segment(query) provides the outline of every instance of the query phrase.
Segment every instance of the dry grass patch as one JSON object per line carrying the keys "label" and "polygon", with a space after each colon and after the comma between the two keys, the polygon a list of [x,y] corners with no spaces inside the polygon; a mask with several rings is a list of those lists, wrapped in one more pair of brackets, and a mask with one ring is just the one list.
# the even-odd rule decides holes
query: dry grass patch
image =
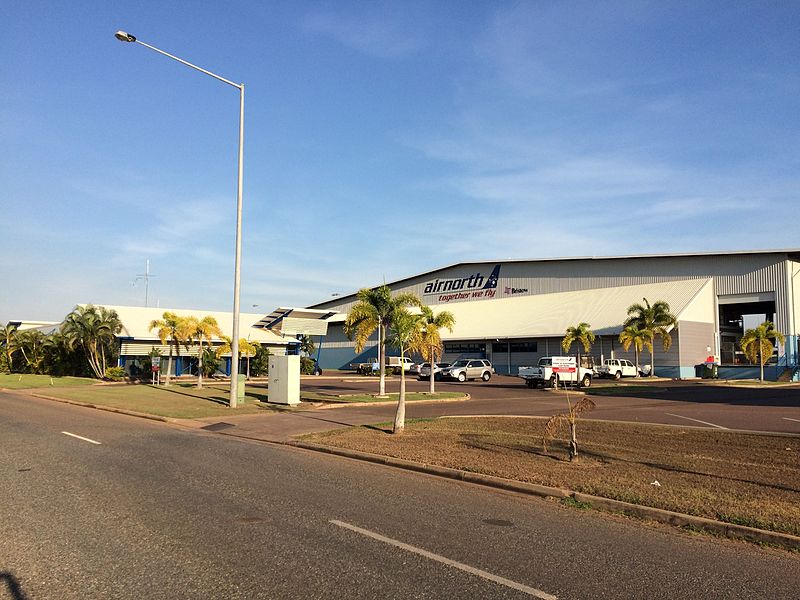
{"label": "dry grass patch", "polygon": [[571,464],[567,459],[567,439],[562,435],[548,445],[548,453],[542,449],[543,418],[445,418],[437,420],[409,422],[405,433],[399,436],[389,435],[387,429],[361,427],[307,436],[309,441],[550,486],[756,527],[800,535],[800,438],[736,433],[714,430],[681,429],[677,427],[581,421],[578,428],[579,461]]}

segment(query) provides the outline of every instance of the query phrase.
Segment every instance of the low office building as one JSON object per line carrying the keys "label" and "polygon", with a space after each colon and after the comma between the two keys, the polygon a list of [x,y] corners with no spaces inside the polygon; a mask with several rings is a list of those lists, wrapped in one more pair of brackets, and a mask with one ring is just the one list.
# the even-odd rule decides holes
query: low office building
{"label": "low office building", "polygon": [[[541,356],[563,354],[560,345],[566,328],[586,321],[598,337],[590,353],[600,360],[607,358],[634,359],[633,347],[624,352],[618,340],[631,303],[666,301],[677,318],[669,351],[663,351],[660,338],[655,341],[656,375],[679,378],[695,376],[695,366],[712,354],[719,361],[721,378],[758,377],[758,367],[746,359],[738,344],[745,330],[769,319],[786,337],[786,343],[778,345],[764,373],[769,378],[798,379],[798,314],[800,310],[800,249],[732,252],[472,262],[459,263],[389,283],[394,293],[413,292],[435,311],[449,310],[457,321],[452,332],[442,331],[445,362],[464,356],[489,358],[498,372],[515,374],[520,366],[535,364]],[[357,356],[353,343],[344,335],[343,322],[357,298],[352,294],[314,305],[310,308],[340,311],[332,320],[319,357],[322,368],[347,369],[352,362],[366,362],[377,355],[376,340]],[[643,365],[651,362],[648,350],[639,360]]]}
{"label": "low office building", "polygon": [[[232,313],[199,310],[154,308],[104,305],[108,309],[116,310],[123,325],[122,331],[117,336],[119,347],[119,363],[130,375],[132,368],[134,372],[147,362],[149,355],[154,349],[161,353],[161,373],[166,373],[170,348],[168,344],[162,344],[157,330],[151,330],[149,325],[152,321],[161,319],[165,311],[174,313],[180,317],[196,316],[199,320],[206,316],[214,316],[224,336],[231,337],[232,331]],[[263,314],[240,313],[239,337],[268,348],[272,354],[287,354],[287,346],[295,347],[298,341],[294,338],[285,338],[261,327],[253,326],[262,319]],[[199,346],[195,343],[190,345],[181,344],[178,349],[178,355],[173,345],[173,364],[172,373],[179,375],[197,374]],[[219,369],[227,375],[231,373],[231,354],[222,354],[223,363]],[[223,345],[223,339],[214,337],[211,342],[212,347]],[[246,373],[246,358],[242,358],[239,373]]]}

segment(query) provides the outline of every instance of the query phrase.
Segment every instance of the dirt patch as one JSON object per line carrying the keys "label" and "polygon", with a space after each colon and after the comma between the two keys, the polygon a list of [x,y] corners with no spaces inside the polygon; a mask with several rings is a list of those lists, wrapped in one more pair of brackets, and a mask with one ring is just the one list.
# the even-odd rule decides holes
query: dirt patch
{"label": "dirt patch", "polygon": [[566,438],[556,438],[543,450],[542,441],[545,419],[533,418],[447,418],[425,421],[410,421],[401,436],[389,435],[389,428],[353,428],[309,436],[303,439],[324,444],[565,489],[765,529],[800,535],[800,438],[661,426],[586,421],[579,423],[578,434],[580,457],[577,463],[568,462]]}

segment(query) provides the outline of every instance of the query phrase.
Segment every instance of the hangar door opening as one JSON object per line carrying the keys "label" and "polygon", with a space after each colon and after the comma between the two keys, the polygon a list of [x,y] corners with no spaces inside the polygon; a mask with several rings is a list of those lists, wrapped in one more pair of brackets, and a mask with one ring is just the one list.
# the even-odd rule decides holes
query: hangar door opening
{"label": "hangar door opening", "polygon": [[[745,331],[756,327],[767,320],[775,322],[776,305],[774,291],[756,294],[719,296],[720,362],[724,365],[747,365],[751,364],[740,348],[740,341]],[[777,361],[777,348],[767,364]]]}

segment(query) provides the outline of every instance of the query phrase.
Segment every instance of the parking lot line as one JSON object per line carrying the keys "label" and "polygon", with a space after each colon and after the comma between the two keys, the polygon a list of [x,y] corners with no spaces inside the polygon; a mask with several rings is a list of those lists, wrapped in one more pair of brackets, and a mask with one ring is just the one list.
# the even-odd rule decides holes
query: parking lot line
{"label": "parking lot line", "polygon": [[675,414],[671,413],[665,413],[667,415],[696,422],[712,427],[725,430],[729,429],[729,428],[704,421],[696,419]]}
{"label": "parking lot line", "polygon": [[800,423],[800,419],[789,418],[787,417],[781,417],[785,420],[796,422]]}
{"label": "parking lot line", "polygon": [[557,597],[542,591],[513,581],[447,558],[414,546],[386,537],[374,532],[337,520],[329,520],[330,523],[393,546],[455,568],[510,588],[544,600],[557,600]]}

